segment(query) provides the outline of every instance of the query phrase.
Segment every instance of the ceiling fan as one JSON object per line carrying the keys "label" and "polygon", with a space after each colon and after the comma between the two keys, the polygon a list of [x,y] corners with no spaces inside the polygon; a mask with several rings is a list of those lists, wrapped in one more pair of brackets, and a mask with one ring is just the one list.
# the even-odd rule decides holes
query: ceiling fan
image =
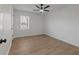
{"label": "ceiling fan", "polygon": [[40,4],[39,6],[37,5],[35,6],[39,9],[35,9],[32,11],[40,11],[38,12],[43,13],[44,11],[47,12],[51,11],[46,9],[50,7],[49,5],[45,6],[44,4]]}

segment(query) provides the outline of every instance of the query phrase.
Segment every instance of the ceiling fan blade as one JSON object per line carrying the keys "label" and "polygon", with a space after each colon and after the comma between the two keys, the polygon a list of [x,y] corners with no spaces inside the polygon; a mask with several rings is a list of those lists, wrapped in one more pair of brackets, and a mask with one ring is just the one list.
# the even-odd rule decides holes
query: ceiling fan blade
{"label": "ceiling fan blade", "polygon": [[49,12],[51,10],[43,10]]}
{"label": "ceiling fan blade", "polygon": [[35,9],[34,9],[33,11],[40,11]]}
{"label": "ceiling fan blade", "polygon": [[49,4],[48,6],[44,7],[45,10],[47,8],[50,7]]}
{"label": "ceiling fan blade", "polygon": [[36,7],[40,9],[40,8],[37,4]]}

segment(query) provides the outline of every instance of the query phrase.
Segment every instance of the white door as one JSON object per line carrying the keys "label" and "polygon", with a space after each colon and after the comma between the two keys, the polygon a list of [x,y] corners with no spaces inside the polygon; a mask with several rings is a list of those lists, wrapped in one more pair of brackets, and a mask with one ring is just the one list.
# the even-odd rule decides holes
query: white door
{"label": "white door", "polygon": [[12,23],[11,25],[12,15],[12,9],[11,5],[0,5],[0,41],[2,38],[2,40],[6,39],[6,42],[4,42],[0,43],[0,55],[4,55],[8,54],[11,46],[12,38],[12,32],[11,27]]}

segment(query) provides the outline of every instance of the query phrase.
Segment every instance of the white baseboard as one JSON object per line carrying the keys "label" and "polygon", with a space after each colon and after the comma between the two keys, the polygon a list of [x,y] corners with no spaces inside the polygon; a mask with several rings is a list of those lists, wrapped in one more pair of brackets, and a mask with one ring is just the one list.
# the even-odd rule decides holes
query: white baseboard
{"label": "white baseboard", "polygon": [[44,33],[40,33],[42,34],[36,34],[26,35],[14,36],[12,37],[15,38],[21,37],[30,36],[41,35]]}
{"label": "white baseboard", "polygon": [[58,39],[67,43],[73,45],[77,47],[79,47],[79,45],[66,40],[64,40],[61,38],[57,36],[52,34],[46,33],[46,35],[47,35],[54,38]]}

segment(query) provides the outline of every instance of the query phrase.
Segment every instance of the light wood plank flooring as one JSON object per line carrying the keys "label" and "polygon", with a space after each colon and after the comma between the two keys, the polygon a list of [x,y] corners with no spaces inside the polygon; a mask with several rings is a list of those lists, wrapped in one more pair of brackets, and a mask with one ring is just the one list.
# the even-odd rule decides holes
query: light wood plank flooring
{"label": "light wood plank flooring", "polygon": [[38,35],[36,36],[32,36],[24,37],[16,38],[13,40],[12,45],[10,50],[9,55],[78,55],[79,53],[79,48],[64,42],[54,38],[50,37],[46,35]]}

